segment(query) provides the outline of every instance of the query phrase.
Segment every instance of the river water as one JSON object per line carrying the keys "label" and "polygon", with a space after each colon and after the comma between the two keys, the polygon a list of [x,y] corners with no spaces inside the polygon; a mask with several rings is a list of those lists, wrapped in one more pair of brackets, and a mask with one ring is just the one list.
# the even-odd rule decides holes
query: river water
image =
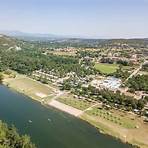
{"label": "river water", "polygon": [[23,95],[11,90],[4,86],[0,85],[0,120],[2,120],[9,124],[14,124],[20,133],[30,135],[31,139],[36,145],[39,148],[130,148],[132,147],[119,141],[109,136],[99,133],[97,129],[85,122],[72,116],[57,110],[53,108],[43,106],[39,103]]}

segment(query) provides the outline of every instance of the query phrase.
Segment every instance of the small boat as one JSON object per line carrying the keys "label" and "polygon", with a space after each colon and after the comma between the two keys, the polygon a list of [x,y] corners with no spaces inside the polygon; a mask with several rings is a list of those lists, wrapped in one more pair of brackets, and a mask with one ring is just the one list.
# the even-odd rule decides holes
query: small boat
{"label": "small boat", "polygon": [[30,123],[32,123],[32,120],[27,121]]}
{"label": "small boat", "polygon": [[48,117],[48,121],[51,121],[50,117],[49,119]]}

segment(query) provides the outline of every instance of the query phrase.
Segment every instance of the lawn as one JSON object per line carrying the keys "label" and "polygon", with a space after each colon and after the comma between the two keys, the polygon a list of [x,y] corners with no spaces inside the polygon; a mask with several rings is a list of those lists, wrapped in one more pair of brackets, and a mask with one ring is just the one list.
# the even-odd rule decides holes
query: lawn
{"label": "lawn", "polygon": [[71,106],[80,110],[84,110],[88,108],[94,104],[91,102],[86,101],[88,100],[84,100],[80,99],[82,100],[75,98],[71,95],[72,96],[65,96],[58,98],[58,101],[67,105]]}
{"label": "lawn", "polygon": [[108,110],[102,110],[100,111],[94,110],[88,113],[88,111],[86,112],[82,115],[81,116],[82,119],[88,122],[99,129],[99,131],[112,136],[116,137],[117,139],[121,139],[121,140],[132,144],[135,145],[135,144],[142,148],[146,148],[148,147],[147,136],[148,130],[147,125],[143,123],[142,119],[136,118],[138,117],[132,114],[122,113],[119,111],[114,110],[112,114],[112,110],[110,111],[111,113],[111,115]]}
{"label": "lawn", "polygon": [[116,70],[117,70],[119,66],[116,64],[112,64],[100,63],[96,63],[95,66],[95,68],[101,72],[101,73],[106,74],[110,74],[116,72]]}
{"label": "lawn", "polygon": [[28,96],[29,96],[34,99],[41,101],[42,98],[47,98],[45,97],[49,96],[55,92],[50,88],[47,86],[42,84],[27,77],[23,76],[18,76],[18,77],[10,79],[7,79],[6,82],[8,85],[10,87],[18,91],[27,95]]}
{"label": "lawn", "polygon": [[123,127],[126,128],[130,129],[134,129],[136,126],[135,122],[134,121],[130,119],[125,116],[122,116],[117,113],[112,111],[113,112],[108,111],[104,109],[101,109],[97,107],[94,107],[94,108],[86,112],[87,114],[97,117],[99,117],[105,120],[113,123]]}

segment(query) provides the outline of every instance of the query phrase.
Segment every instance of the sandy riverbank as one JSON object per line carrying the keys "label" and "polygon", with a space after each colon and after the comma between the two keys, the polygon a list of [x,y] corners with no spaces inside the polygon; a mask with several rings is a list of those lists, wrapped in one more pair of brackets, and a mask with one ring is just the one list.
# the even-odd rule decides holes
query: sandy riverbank
{"label": "sandy riverbank", "polygon": [[58,101],[54,100],[51,101],[47,104],[49,105],[56,108],[60,110],[68,113],[72,115],[77,117],[82,114],[82,111],[72,107],[64,104]]}

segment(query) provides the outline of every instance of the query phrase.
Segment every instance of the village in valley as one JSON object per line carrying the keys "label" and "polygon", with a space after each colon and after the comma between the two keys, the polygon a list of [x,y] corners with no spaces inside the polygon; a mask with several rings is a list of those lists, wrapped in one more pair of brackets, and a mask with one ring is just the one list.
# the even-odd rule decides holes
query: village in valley
{"label": "village in valley", "polygon": [[[74,47],[56,48],[51,51],[47,48],[48,49],[43,49],[45,55],[52,54],[50,53],[57,55],[79,57],[79,64],[86,69],[90,69],[93,65],[96,71],[92,74],[84,75],[86,76],[81,76],[77,75],[77,73],[72,71],[68,73],[62,77],[57,75],[54,71],[55,70],[47,71],[46,71],[42,69],[34,71],[33,72],[31,77],[38,80],[44,81],[44,83],[52,83],[52,84],[61,88],[67,85],[66,91],[67,90],[72,90],[69,88],[75,87],[79,85],[84,88],[88,88],[90,86],[94,87],[96,89],[106,89],[115,92],[119,91],[125,95],[128,96],[135,98],[137,100],[144,99],[142,98],[148,97],[147,91],[135,90],[128,85],[128,81],[130,78],[130,80],[134,77],[138,76],[147,75],[148,74],[147,70],[148,62],[147,53],[147,49],[142,47],[141,49],[137,49],[133,47],[129,47],[128,44],[116,43],[114,44],[116,45],[112,45],[105,49],[101,47],[95,48],[78,48]],[[135,109],[134,112],[140,113],[138,109]],[[145,104],[145,108],[147,111],[147,104]]]}
{"label": "village in valley", "polygon": [[148,28],[148,0],[1,0],[0,3],[0,148],[148,148]]}
{"label": "village in valley", "polygon": [[[1,51],[0,62],[1,72],[4,78],[3,83],[9,87],[14,89],[38,101],[43,105],[49,105],[63,111],[80,118],[88,122],[98,128],[103,132],[116,137],[126,142],[146,148],[148,144],[146,135],[148,131],[148,41],[143,39],[123,40],[84,40],[75,39],[67,40],[56,40],[48,42],[36,41],[25,41],[16,39],[1,35],[0,39],[1,43]],[[12,61],[15,61],[14,65]]]}

